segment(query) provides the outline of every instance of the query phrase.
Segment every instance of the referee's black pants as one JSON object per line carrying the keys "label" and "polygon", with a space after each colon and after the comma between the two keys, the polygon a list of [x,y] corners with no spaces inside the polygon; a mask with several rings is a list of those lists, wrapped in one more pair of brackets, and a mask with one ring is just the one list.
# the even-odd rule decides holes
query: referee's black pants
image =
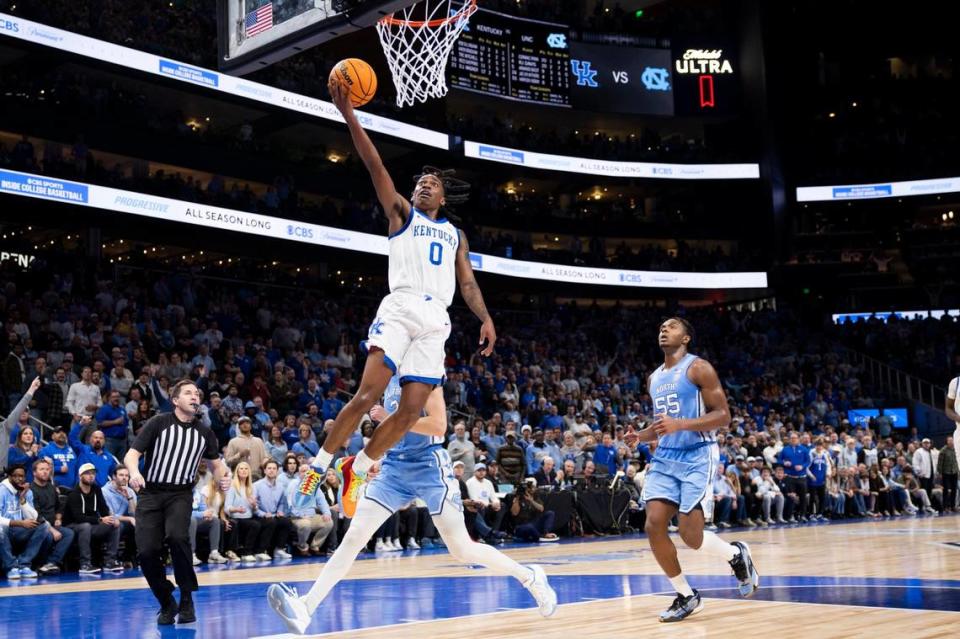
{"label": "referee's black pants", "polygon": [[173,491],[145,490],[139,497],[136,512],[136,542],[141,569],[154,595],[161,604],[167,602],[175,587],[166,577],[163,552],[164,541],[169,546],[176,581],[182,593],[197,591],[198,585],[192,562],[192,553],[189,535],[189,527],[192,509],[192,490],[188,488],[184,490]]}

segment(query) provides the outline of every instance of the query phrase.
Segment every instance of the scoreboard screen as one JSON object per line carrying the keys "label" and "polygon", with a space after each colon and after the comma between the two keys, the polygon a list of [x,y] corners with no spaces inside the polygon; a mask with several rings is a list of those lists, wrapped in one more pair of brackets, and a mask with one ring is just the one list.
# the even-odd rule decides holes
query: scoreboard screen
{"label": "scoreboard screen", "polygon": [[526,102],[569,107],[570,62],[567,26],[524,19],[481,9],[471,17],[468,25],[455,43],[449,58],[448,73],[448,86]]}

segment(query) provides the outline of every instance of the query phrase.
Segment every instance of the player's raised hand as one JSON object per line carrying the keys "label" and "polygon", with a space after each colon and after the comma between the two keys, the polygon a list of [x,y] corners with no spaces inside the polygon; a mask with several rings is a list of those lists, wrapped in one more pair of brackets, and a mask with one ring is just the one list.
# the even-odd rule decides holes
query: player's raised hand
{"label": "player's raised hand", "polygon": [[385,408],[381,405],[377,404],[369,411],[370,418],[374,421],[379,423],[384,421],[387,418],[388,414]]}
{"label": "player's raised hand", "polygon": [[353,113],[353,107],[349,95],[349,89],[342,83],[331,79],[328,83],[328,89],[331,95],[331,99],[340,112],[345,116]]}
{"label": "player's raised hand", "polygon": [[629,424],[623,438],[624,443],[631,448],[635,448],[639,441],[639,433],[637,432],[632,424]]}
{"label": "player's raised hand", "polygon": [[492,319],[488,318],[481,326],[479,344],[482,346],[486,341],[486,347],[481,350],[481,355],[488,356],[492,354],[497,338],[496,331]]}

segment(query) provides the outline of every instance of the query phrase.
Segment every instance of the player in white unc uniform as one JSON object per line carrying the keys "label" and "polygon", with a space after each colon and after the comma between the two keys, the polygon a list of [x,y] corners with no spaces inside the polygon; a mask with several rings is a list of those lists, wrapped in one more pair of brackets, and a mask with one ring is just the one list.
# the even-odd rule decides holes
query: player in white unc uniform
{"label": "player in white unc uniform", "polygon": [[701,502],[710,495],[719,457],[715,430],[729,424],[730,416],[726,397],[716,372],[708,362],[688,352],[687,348],[693,337],[693,328],[685,319],[669,318],[659,326],[659,344],[664,353],[664,363],[649,376],[648,387],[656,413],[653,426],[636,433],[631,426],[625,440],[629,443],[658,440],[656,450],[648,467],[642,496],[647,514],[645,530],[655,557],[677,591],[677,596],[670,607],[660,615],[660,622],[680,621],[703,607],[700,594],[689,586],[682,572],[675,547],[668,534],[669,521],[679,513],[679,534],[688,548],[727,560],[739,583],[740,595],[750,597],[760,584],[748,546],[741,542],[727,543],[710,531],[704,530],[704,513]]}
{"label": "player in white unc uniform", "polygon": [[[377,474],[365,487],[353,520],[338,549],[326,564],[307,595],[300,598],[295,590],[283,584],[273,584],[268,590],[268,601],[293,632],[303,634],[309,625],[317,608],[336,584],[346,575],[360,551],[390,515],[418,497],[425,502],[441,537],[454,558],[467,564],[479,564],[518,579],[537,600],[540,614],[548,618],[556,610],[556,594],[549,585],[545,574],[540,566],[522,566],[494,548],[471,540],[466,528],[458,482],[455,478],[449,456],[443,445],[446,428],[446,409],[441,388],[435,388],[426,403],[426,416],[419,419],[414,426],[387,454]],[[394,376],[388,387],[383,406],[375,406],[370,415],[379,422],[398,409],[401,401],[399,376]]]}
{"label": "player in white unc uniform", "polygon": [[[365,345],[369,353],[357,393],[340,412],[313,465],[321,472],[328,467],[335,451],[345,444],[363,414],[367,413],[383,394],[391,377],[398,373],[403,388],[397,409],[376,431],[373,437],[356,457],[338,461],[337,470],[341,477],[342,503],[345,515],[352,516],[368,469],[411,428],[420,416],[429,394],[443,379],[444,344],[450,332],[450,323],[446,308],[451,304],[458,283],[463,299],[482,323],[479,342],[484,356],[491,355],[496,339],[494,324],[486,308],[469,259],[469,248],[464,234],[440,214],[441,206],[458,199],[465,200],[467,184],[452,177],[452,173],[427,168],[417,181],[411,202],[398,193],[374,146],[358,121],[342,83],[330,82],[329,87],[333,101],[343,115],[358,153],[370,173],[380,203],[389,221],[389,295],[384,298],[370,327]],[[319,483],[311,475],[300,484],[305,491]]]}

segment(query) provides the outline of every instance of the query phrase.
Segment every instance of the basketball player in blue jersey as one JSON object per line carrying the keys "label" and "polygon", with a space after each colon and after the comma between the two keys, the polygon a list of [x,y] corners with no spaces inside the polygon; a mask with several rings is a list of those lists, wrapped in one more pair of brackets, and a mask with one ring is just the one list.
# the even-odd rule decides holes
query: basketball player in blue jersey
{"label": "basketball player in blue jersey", "polygon": [[[528,589],[537,601],[540,614],[549,618],[556,610],[557,598],[540,566],[523,566],[492,547],[472,541],[466,529],[459,485],[454,475],[449,455],[443,446],[446,429],[446,408],[441,388],[435,388],[428,397],[425,413],[387,454],[374,478],[366,485],[351,524],[339,547],[327,563],[307,595],[300,598],[295,590],[283,584],[272,584],[268,590],[269,605],[283,618],[291,632],[302,634],[309,625],[317,608],[336,584],[346,575],[360,551],[388,517],[418,497],[425,502],[441,537],[454,558],[466,564],[479,564],[516,578]],[[377,421],[399,409],[402,399],[399,376],[394,376],[388,386],[383,406],[375,406],[370,415]]]}
{"label": "basketball player in blue jersey", "polygon": [[750,597],[759,586],[759,576],[754,566],[748,546],[741,542],[727,543],[712,532],[704,529],[703,499],[712,495],[712,483],[719,459],[716,430],[729,424],[730,416],[726,397],[716,372],[709,362],[687,352],[694,335],[692,326],[682,318],[668,318],[659,328],[659,344],[664,353],[664,363],[651,374],[648,381],[648,391],[654,404],[655,418],[652,426],[636,433],[631,427],[625,439],[630,445],[640,442],[658,440],[658,445],[647,470],[642,496],[647,514],[645,530],[656,559],[678,593],[670,608],[659,615],[662,622],[678,622],[703,608],[699,592],[691,588],[682,572],[675,547],[668,534],[668,524],[679,512],[679,533],[685,544],[693,550],[724,559],[729,563],[739,583],[740,595]]}
{"label": "basketball player in blue jersey", "polygon": [[[359,155],[370,174],[381,205],[389,221],[389,294],[383,299],[363,345],[369,352],[358,391],[340,412],[313,465],[320,473],[329,466],[334,452],[346,443],[360,419],[381,397],[393,375],[399,375],[402,391],[397,409],[378,429],[359,455],[337,461],[337,471],[341,478],[344,514],[352,517],[368,469],[416,423],[431,392],[444,378],[444,344],[451,330],[447,311],[458,283],[463,299],[482,323],[479,342],[484,356],[490,356],[497,338],[494,325],[474,276],[465,234],[439,214],[444,204],[466,199],[467,184],[452,177],[452,172],[426,168],[423,175],[418,177],[411,202],[398,193],[375,147],[357,119],[343,84],[331,81],[329,87],[333,101],[343,115]],[[312,475],[300,483],[305,496],[320,483]]]}

